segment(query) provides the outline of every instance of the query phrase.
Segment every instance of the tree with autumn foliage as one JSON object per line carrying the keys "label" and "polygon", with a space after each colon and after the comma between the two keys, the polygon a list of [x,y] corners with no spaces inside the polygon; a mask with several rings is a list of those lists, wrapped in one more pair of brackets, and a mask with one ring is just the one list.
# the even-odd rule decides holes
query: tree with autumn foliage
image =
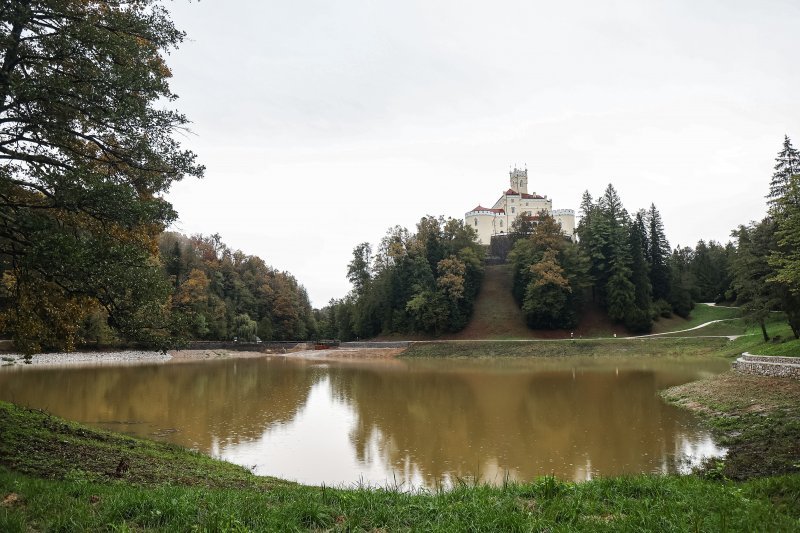
{"label": "tree with autumn foliage", "polygon": [[169,338],[168,285],[159,266],[157,237],[177,216],[162,196],[171,184],[186,176],[201,177],[204,168],[174,138],[174,131],[187,127],[187,118],[165,106],[176,98],[168,86],[170,72],[163,57],[182,42],[184,34],[175,28],[166,10],[153,0],[140,0],[135,2],[19,0],[0,6],[0,257],[4,296],[0,301],[0,330],[13,336],[19,349],[30,353],[44,349],[71,349],[81,340],[78,325],[100,310],[120,337],[163,343]]}
{"label": "tree with autumn foliage", "polygon": [[317,324],[306,290],[291,274],[273,269],[257,256],[248,255],[239,250],[231,250],[217,233],[211,236],[195,235],[190,238],[177,233],[166,232],[159,238],[163,268],[175,288],[171,297],[170,315],[176,328],[175,334],[191,339],[252,341],[257,337],[263,340],[307,340],[317,337]]}
{"label": "tree with autumn foliage", "polygon": [[580,311],[584,300],[583,295],[588,285],[588,263],[575,244],[565,237],[559,223],[551,216],[544,212],[538,214],[530,227],[530,233],[517,239],[509,256],[513,271],[513,292],[524,313],[529,326],[538,329],[550,329],[571,328],[577,325]]}
{"label": "tree with autumn foliage", "polygon": [[380,334],[407,333],[424,333],[436,335],[462,329],[468,322],[482,280],[484,251],[478,243],[475,231],[461,220],[427,216],[420,220],[414,233],[400,226],[390,228],[373,255],[369,244],[361,243],[353,250],[353,259],[348,266],[347,275],[354,287],[349,295],[339,300],[333,300],[319,312],[321,336],[345,339],[373,337]]}

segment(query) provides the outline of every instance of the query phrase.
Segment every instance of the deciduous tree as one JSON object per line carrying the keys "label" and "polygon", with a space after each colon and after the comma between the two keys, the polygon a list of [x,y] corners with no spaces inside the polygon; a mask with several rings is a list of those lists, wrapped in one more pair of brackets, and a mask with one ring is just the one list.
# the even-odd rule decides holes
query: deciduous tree
{"label": "deciduous tree", "polygon": [[17,280],[10,305],[3,310],[5,322],[28,350],[40,347],[71,348],[66,336],[54,335],[53,322],[38,314],[23,316],[24,302],[54,298],[71,304],[53,309],[61,321],[72,323],[79,318],[66,310],[86,299],[106,309],[111,324],[124,336],[156,340],[168,330],[163,311],[169,290],[156,258],[156,237],[176,217],[171,205],[161,197],[172,183],[186,176],[202,176],[203,168],[195,163],[195,154],[183,149],[172,135],[189,123],[184,116],[164,106],[176,98],[168,84],[170,73],[163,56],[183,41],[184,34],[175,28],[166,10],[153,0],[123,1],[21,0],[3,3],[0,13],[0,260]]}

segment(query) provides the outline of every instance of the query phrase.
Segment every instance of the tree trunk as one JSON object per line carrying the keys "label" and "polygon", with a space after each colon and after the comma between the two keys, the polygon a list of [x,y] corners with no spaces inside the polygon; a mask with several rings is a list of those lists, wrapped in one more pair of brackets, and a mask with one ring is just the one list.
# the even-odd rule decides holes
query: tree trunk
{"label": "tree trunk", "polygon": [[769,338],[766,327],[765,326],[765,321],[762,319],[760,319],[759,322],[764,340],[764,342],[769,342]]}

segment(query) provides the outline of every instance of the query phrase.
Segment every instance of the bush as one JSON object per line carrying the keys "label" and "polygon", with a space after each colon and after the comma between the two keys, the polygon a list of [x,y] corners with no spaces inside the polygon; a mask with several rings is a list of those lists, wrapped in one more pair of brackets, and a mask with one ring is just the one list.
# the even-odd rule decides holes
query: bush
{"label": "bush", "polygon": [[652,320],[649,312],[645,310],[637,308],[630,308],[627,312],[624,318],[624,324],[627,329],[633,333],[648,333],[652,331]]}
{"label": "bush", "polygon": [[659,299],[654,302],[651,309],[651,313],[654,319],[663,318],[672,318],[672,307],[667,301],[663,299]]}

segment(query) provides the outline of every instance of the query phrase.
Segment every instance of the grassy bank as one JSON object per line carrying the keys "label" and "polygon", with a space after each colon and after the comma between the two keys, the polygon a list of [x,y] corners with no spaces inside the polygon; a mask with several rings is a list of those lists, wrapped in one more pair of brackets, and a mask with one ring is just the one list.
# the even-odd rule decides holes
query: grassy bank
{"label": "grassy bank", "polygon": [[741,483],[710,481],[693,476],[638,476],[603,479],[574,484],[546,477],[527,484],[510,483],[501,487],[463,484],[450,491],[409,494],[390,489],[336,489],[303,486],[255,476],[247,470],[174,447],[92,429],[0,402],[0,531],[60,530],[202,530],[225,531],[326,529],[342,531],[355,530],[593,531],[657,530],[662,531],[710,530],[748,531],[755,530],[790,531],[798,527],[797,497],[800,492],[800,475]]}
{"label": "grassy bank", "polygon": [[[740,374],[732,372],[668,389],[661,394],[666,400],[699,413],[707,420],[715,431],[721,444],[727,447],[729,451],[724,461],[709,466],[709,471],[734,479],[745,479],[750,477],[800,472],[800,381],[787,378],[774,378]],[[800,499],[795,503],[800,506]]]}
{"label": "grassy bank", "polygon": [[741,310],[737,308],[712,306],[704,304],[696,304],[689,315],[688,319],[681,318],[676,315],[670,318],[660,318],[653,324],[653,333],[663,333],[687,329],[699,326],[705,323],[717,320],[727,320],[739,318],[741,315]]}
{"label": "grassy bank", "polygon": [[731,356],[739,349],[733,347],[734,343],[725,338],[665,338],[655,337],[644,339],[593,339],[546,341],[472,341],[420,342],[412,344],[402,355],[408,357],[557,357],[581,355],[596,356],[642,355],[649,356]]}

